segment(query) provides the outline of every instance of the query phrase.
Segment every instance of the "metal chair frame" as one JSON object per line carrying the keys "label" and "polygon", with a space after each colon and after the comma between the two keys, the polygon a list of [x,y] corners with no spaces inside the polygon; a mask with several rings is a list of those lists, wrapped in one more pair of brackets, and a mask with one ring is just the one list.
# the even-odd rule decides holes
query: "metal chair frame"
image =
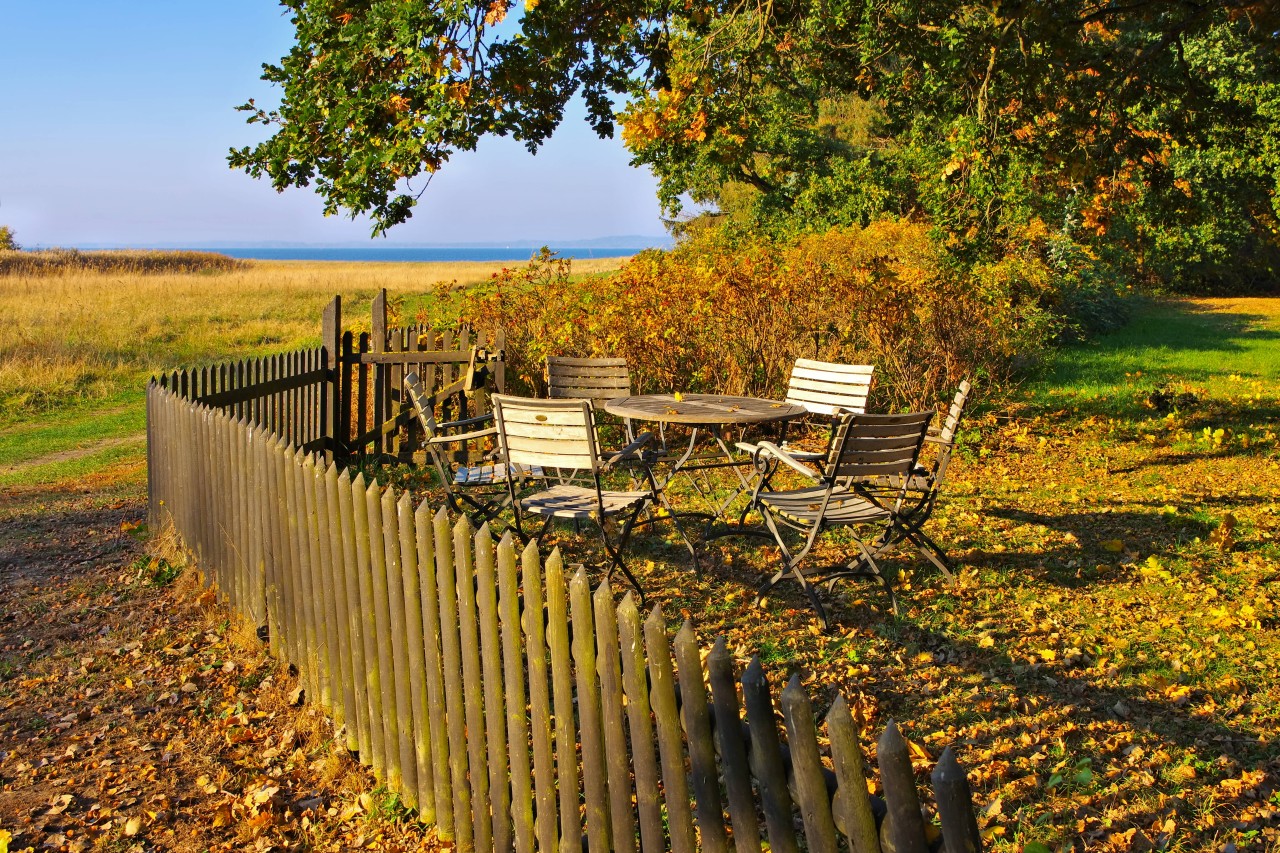
{"label": "metal chair frame", "polygon": [[[944,549],[923,531],[924,524],[928,521],[937,505],[948,467],[955,448],[959,425],[968,403],[972,388],[969,380],[963,380],[959,387],[940,426],[936,429],[931,428],[925,439],[926,444],[938,447],[931,468],[918,464],[905,482],[907,501],[900,513],[901,521],[894,529],[894,541],[883,544],[885,549],[908,539],[918,551],[938,569],[949,582],[955,582],[954,569]],[[881,483],[890,490],[901,484],[886,480]],[[829,576],[827,580],[829,588],[840,576]]]}
{"label": "metal chair frame", "polygon": [[[793,577],[805,592],[824,629],[829,627],[829,619],[810,577],[818,577],[820,583],[828,571],[840,577],[865,577],[879,582],[888,593],[895,615],[899,608],[891,581],[881,569],[876,559],[897,541],[896,532],[907,520],[902,513],[907,500],[907,479],[916,466],[933,412],[884,415],[846,413],[840,418],[820,474],[773,443],[761,441],[752,457],[759,475],[748,509],[757,509],[763,517],[763,529],[737,525],[709,534],[709,538],[742,534],[772,539],[780,549],[782,567],[762,583],[757,592],[757,604],[764,604],[771,590],[787,576]],[[865,537],[854,535],[858,553],[847,563],[807,574],[799,568],[824,530],[840,527],[856,528],[865,525],[881,526],[881,534],[869,548]],[[775,490],[770,486],[774,472],[783,465],[815,485],[793,490]],[[796,530],[806,537],[798,551],[788,547],[781,528]],[[886,486],[864,492],[858,484],[876,478],[900,483],[895,490]]]}
{"label": "metal chair frame", "polygon": [[[434,467],[444,490],[446,503],[453,512],[468,515],[477,526],[487,522],[506,527],[500,513],[511,503],[508,479],[535,482],[543,477],[538,469],[517,468],[500,462],[493,413],[454,421],[436,422],[433,401],[457,393],[464,393],[478,382],[483,387],[483,376],[469,370],[464,377],[431,397],[425,393],[416,372],[409,372],[404,378],[405,391],[424,434],[424,448]],[[469,464],[476,454],[466,449],[467,445],[492,438],[495,447],[479,456],[480,465]],[[464,449],[450,458],[446,448],[451,445],[462,445]]]}
{"label": "metal chair frame", "polygon": [[[581,471],[590,474],[590,487],[564,482],[523,497],[516,495],[513,482],[508,481],[509,499],[514,509],[516,533],[526,540],[539,540],[553,518],[595,521],[610,564],[606,578],[619,569],[645,601],[645,591],[622,557],[640,515],[647,505],[660,503],[658,489],[648,463],[653,451],[643,452],[655,439],[651,433],[643,433],[617,452],[602,456],[598,447],[594,405],[587,399],[547,400],[493,394],[496,430],[502,458],[511,464]],[[624,492],[605,490],[600,476],[624,463],[640,461],[649,489]],[[610,541],[605,524],[608,518],[617,515],[626,517],[616,544]],[[546,520],[537,534],[526,531],[525,516],[529,514],[544,516]]]}

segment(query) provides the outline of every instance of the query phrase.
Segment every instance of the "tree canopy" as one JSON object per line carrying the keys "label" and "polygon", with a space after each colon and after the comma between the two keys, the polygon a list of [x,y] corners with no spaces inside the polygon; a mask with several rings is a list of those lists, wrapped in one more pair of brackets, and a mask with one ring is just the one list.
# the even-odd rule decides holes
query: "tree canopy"
{"label": "tree canopy", "polygon": [[263,75],[284,88],[279,108],[267,111],[246,103],[249,119],[275,128],[269,140],[231,152],[230,163],[284,187],[315,184],[330,212],[369,213],[380,232],[408,218],[423,183],[457,151],[473,148],[483,134],[513,135],[535,150],[561,122],[568,99],[581,91],[595,131],[610,136],[617,120],[635,163],[653,168],[669,212],[688,196],[764,228],[800,230],[889,216],[929,220],[959,252],[980,255],[1037,227],[1122,249],[1152,270],[1175,255],[1211,267],[1247,245],[1271,272],[1280,269],[1277,229],[1280,180],[1280,10],[1264,0],[1023,0],[1009,3],[942,0],[609,0],[527,0],[516,23],[510,3],[454,0],[286,0],[298,34],[292,51]]}

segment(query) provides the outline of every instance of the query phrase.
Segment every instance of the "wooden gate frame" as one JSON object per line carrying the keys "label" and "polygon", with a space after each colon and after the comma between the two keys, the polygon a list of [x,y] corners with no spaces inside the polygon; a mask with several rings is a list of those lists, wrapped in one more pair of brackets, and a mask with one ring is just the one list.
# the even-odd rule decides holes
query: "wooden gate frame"
{"label": "wooden gate frame", "polygon": [[486,352],[485,364],[492,372],[494,387],[500,393],[505,390],[505,333],[499,328],[490,337],[465,327],[454,333],[420,325],[389,328],[387,290],[382,288],[371,304],[371,332],[357,334],[342,330],[341,296],[335,296],[321,314],[326,392],[322,401],[326,459],[345,464],[355,458],[411,461],[421,442],[421,434],[402,386],[404,375],[412,369],[419,373],[433,405],[458,408],[446,414],[445,420],[489,413],[485,395],[469,396],[463,389],[451,387],[473,361],[477,350]]}

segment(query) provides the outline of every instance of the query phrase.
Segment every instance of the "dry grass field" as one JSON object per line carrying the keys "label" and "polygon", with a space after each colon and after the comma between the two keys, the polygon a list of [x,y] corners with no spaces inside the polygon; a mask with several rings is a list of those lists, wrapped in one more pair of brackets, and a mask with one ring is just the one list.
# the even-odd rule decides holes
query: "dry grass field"
{"label": "dry grass field", "polygon": [[[77,265],[53,274],[0,275],[0,323],[11,332],[0,343],[0,485],[51,483],[111,464],[137,472],[142,457],[143,389],[147,377],[161,370],[266,354],[319,343],[321,309],[335,295],[342,295],[347,328],[369,328],[369,305],[379,288],[388,288],[396,321],[413,322],[420,310],[449,322],[450,297],[461,288],[483,282],[505,265],[497,262],[417,263],[268,262],[252,260],[231,271],[134,273],[87,271]],[[574,271],[589,274],[616,268],[622,259],[575,260]]]}

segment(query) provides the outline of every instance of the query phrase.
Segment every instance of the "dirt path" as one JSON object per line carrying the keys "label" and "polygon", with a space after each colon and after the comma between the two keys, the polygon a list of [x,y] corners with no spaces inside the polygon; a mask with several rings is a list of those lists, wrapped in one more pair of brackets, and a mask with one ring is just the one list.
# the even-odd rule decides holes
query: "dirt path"
{"label": "dirt path", "polygon": [[41,466],[81,459],[111,448],[127,445],[144,445],[146,440],[145,432],[131,435],[103,439],[81,447],[56,452],[24,460],[18,463],[9,465],[0,465],[0,477]]}
{"label": "dirt path", "polygon": [[417,849],[429,840],[390,797],[376,793],[376,781],[334,742],[331,724],[307,706],[293,703],[295,682],[249,631],[232,624],[190,571],[177,575],[169,562],[148,556],[127,529],[146,515],[140,498],[104,502],[100,494],[48,496],[40,512],[6,513],[0,548],[0,849],[21,850],[111,851],[375,848],[393,850]]}

